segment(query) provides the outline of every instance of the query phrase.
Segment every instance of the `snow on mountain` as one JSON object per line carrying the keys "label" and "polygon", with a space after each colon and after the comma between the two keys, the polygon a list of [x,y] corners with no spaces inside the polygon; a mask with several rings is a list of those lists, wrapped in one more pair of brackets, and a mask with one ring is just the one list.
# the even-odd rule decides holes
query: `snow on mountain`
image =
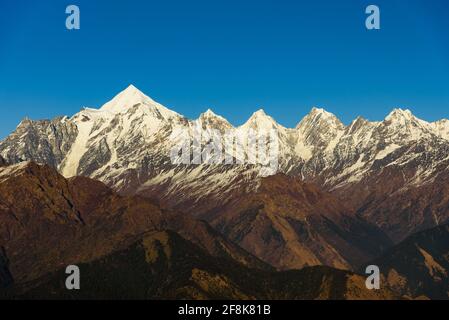
{"label": "snow on mountain", "polygon": [[199,118],[193,121],[190,121],[191,126],[195,127],[199,130],[203,130],[205,131],[212,130],[216,130],[220,131],[223,135],[226,131],[226,130],[230,130],[234,127],[224,118],[216,114],[209,108],[207,111],[201,114]]}
{"label": "snow on mountain", "polygon": [[[383,121],[371,122],[360,117],[346,127],[334,114],[316,107],[298,123],[297,128],[284,128],[262,110],[256,111],[243,126],[234,127],[225,119],[209,109],[196,120],[190,120],[156,102],[131,85],[99,109],[85,108],[70,118],[66,117],[40,121],[24,120],[10,136],[0,143],[0,155],[11,163],[32,160],[54,166],[65,176],[84,175],[101,180],[121,192],[126,193],[153,191],[166,196],[176,195],[180,203],[190,197],[207,197],[210,193],[222,198],[243,186],[250,188],[257,187],[257,178],[267,174],[262,165],[247,163],[228,165],[192,164],[180,164],[171,162],[170,152],[177,143],[172,134],[177,132],[188,138],[200,133],[208,138],[201,142],[202,147],[210,142],[211,137],[219,133],[224,140],[229,133],[247,143],[250,130],[265,136],[270,132],[275,132],[278,139],[274,146],[268,139],[264,145],[267,151],[272,147],[277,149],[279,165],[277,171],[299,176],[306,181],[313,181],[329,190],[343,189],[362,182],[367,177],[373,177],[381,174],[383,168],[412,166],[410,173],[405,178],[405,184],[426,183],[438,175],[448,160],[442,146],[447,146],[449,138],[449,120],[428,123],[414,116],[409,110],[395,109]],[[248,159],[247,149],[241,157],[232,151],[223,150],[237,159]]]}
{"label": "snow on mountain", "polygon": [[118,113],[126,113],[130,109],[139,105],[144,105],[157,119],[161,119],[168,120],[174,117],[179,117],[179,114],[175,112],[170,110],[162,105],[156,102],[149,97],[144,94],[134,86],[130,85],[123,91],[116,96],[110,101],[101,107],[100,110],[117,114]]}
{"label": "snow on mountain", "polygon": [[316,152],[316,150],[323,151],[330,153],[332,152],[338,142],[344,131],[344,126],[336,116],[328,112],[323,109],[314,107],[308,115],[302,119],[302,121],[298,124],[296,128],[298,132],[298,143],[310,148],[312,153]]}
{"label": "snow on mountain", "polygon": [[439,136],[444,139],[449,140],[449,120],[445,119],[442,119],[431,124],[431,125],[438,136]]}
{"label": "snow on mountain", "polygon": [[198,120],[206,124],[212,124],[219,123],[226,127],[232,127],[232,126],[226,119],[221,116],[216,114],[210,109],[207,110],[207,111],[201,114]]}
{"label": "snow on mountain", "polygon": [[410,110],[394,109],[385,119],[382,124],[383,124],[383,129],[382,134],[389,137],[397,142],[405,142],[409,141],[418,140],[422,138],[432,138],[435,132],[429,123],[418,118],[413,115]]}
{"label": "snow on mountain", "polygon": [[267,115],[263,109],[259,109],[258,111],[254,112],[250,118],[248,119],[246,123],[241,126],[241,129],[246,130],[251,129],[256,130],[267,131],[267,132],[272,129],[275,129],[280,126],[276,123],[276,122],[272,117]]}

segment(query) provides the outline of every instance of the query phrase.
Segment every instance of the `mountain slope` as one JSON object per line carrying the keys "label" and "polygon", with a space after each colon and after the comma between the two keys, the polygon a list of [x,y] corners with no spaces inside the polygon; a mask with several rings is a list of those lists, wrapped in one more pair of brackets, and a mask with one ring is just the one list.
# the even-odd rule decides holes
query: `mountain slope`
{"label": "mountain slope", "polygon": [[9,270],[9,261],[4,252],[4,248],[0,248],[0,290],[10,287],[13,283],[13,279],[11,274]]}
{"label": "mountain slope", "polygon": [[130,234],[136,234],[162,226],[164,222],[159,208],[148,201],[135,202],[132,198],[123,198],[116,195],[101,183],[81,177],[68,182],[52,168],[25,162],[20,164],[3,168],[0,172],[0,244],[10,263],[9,268],[15,282],[23,282],[37,277],[49,271],[48,268],[57,268],[72,261],[86,261],[110,252]]}
{"label": "mountain slope", "polygon": [[332,195],[322,191],[314,185],[303,183],[299,179],[279,174],[274,176],[263,178],[260,185],[255,191],[239,195],[224,207],[203,216],[208,221],[219,231],[251,253],[278,268],[285,269],[292,269],[315,265],[326,265],[346,269],[350,269],[359,265],[363,262],[378,255],[391,244],[389,240],[382,231],[356,216],[354,212]]}
{"label": "mountain slope", "polygon": [[[329,268],[315,268],[292,272],[277,273],[269,266],[228,241],[205,222],[193,219],[186,215],[161,210],[149,200],[137,197],[124,197],[116,194],[102,183],[83,177],[77,177],[67,180],[50,167],[28,162],[0,168],[0,283],[3,294],[10,298],[85,298],[90,299],[113,298],[147,298],[164,299],[181,298],[284,299],[340,299],[353,298],[382,299],[395,297],[390,291],[372,292],[364,289],[364,278],[354,274]],[[75,264],[81,267],[83,288],[78,294],[65,289],[65,266]]]}
{"label": "mountain slope", "polygon": [[56,167],[62,162],[72,146],[78,134],[78,129],[76,125],[66,117],[58,117],[52,120],[33,121],[29,119],[25,119],[21,122],[13,133],[0,143],[1,156],[9,163],[16,163],[28,160],[33,160],[40,163],[44,163]]}
{"label": "mountain slope", "polygon": [[385,278],[386,284],[400,294],[412,297],[417,297],[424,296],[433,299],[449,299],[449,226],[448,224],[417,233],[411,236],[399,244],[392,248],[380,258],[376,259],[370,263],[378,266]]}
{"label": "mountain slope", "polygon": [[0,167],[6,166],[7,164],[6,160],[0,156]]}
{"label": "mountain slope", "polygon": [[[444,182],[449,175],[449,121],[445,120],[429,123],[414,116],[409,110],[395,109],[382,121],[373,122],[359,117],[346,127],[336,116],[322,109],[315,108],[294,128],[284,128],[262,110],[256,111],[245,124],[234,128],[228,121],[209,110],[195,120],[190,120],[159,104],[131,85],[99,109],[84,109],[74,116],[41,121],[24,120],[12,134],[0,143],[0,155],[10,163],[31,160],[51,165],[66,177],[80,175],[99,180],[123,195],[138,195],[159,201],[166,208],[189,213],[200,217],[210,212],[217,212],[240,194],[248,194],[257,188],[264,177],[280,172],[318,185],[321,189],[332,193],[365,220],[379,227],[396,243],[415,232],[441,224],[449,219],[449,194]],[[239,137],[243,144],[247,143],[250,129],[261,135],[273,130],[279,139],[262,143],[262,148],[277,150],[278,166],[273,169],[270,165],[236,161],[248,159],[250,151],[222,150],[235,161],[231,164],[212,164],[190,154],[191,163],[179,163],[171,158],[172,152],[183,138],[189,138],[188,144],[193,148],[198,141],[202,150],[210,145],[225,145],[225,133]],[[197,139],[197,134],[203,134],[206,138]],[[216,141],[219,133],[223,140]]]}
{"label": "mountain slope", "polygon": [[198,247],[172,232],[152,232],[145,235],[127,248],[90,263],[79,265],[82,275],[81,290],[70,291],[65,289],[64,284],[66,275],[61,271],[45,277],[34,283],[30,283],[21,288],[21,298],[30,299],[202,299],[390,299],[397,297],[389,290],[371,291],[364,288],[364,278],[351,273],[324,267],[307,268],[300,271],[279,272],[279,273],[250,269],[232,261],[211,257]]}
{"label": "mountain slope", "polygon": [[[448,182],[449,176],[445,172],[445,164],[440,164],[441,174],[431,178],[431,182],[408,187],[404,189],[404,176],[408,175],[419,166],[419,159],[403,167],[399,172],[392,168],[388,168],[382,169],[382,173],[374,179],[366,179],[362,180],[361,184],[365,183],[370,186],[370,191],[360,185],[358,189],[354,186],[344,192],[347,194],[352,194],[355,200],[359,196],[365,198],[362,200],[358,199],[358,212],[368,221],[382,228],[395,243],[402,241],[411,234],[449,222],[449,191]],[[343,198],[342,192],[337,193]]]}
{"label": "mountain slope", "polygon": [[[419,189],[428,200],[427,205],[445,207],[428,192],[441,184],[438,182],[447,178],[449,161],[447,155],[449,151],[449,143],[432,124],[416,118],[407,110],[396,109],[382,122],[369,122],[361,118],[356,120],[346,128],[331,152],[320,153],[303,166],[297,169],[306,181],[313,181],[334,194],[354,208],[362,217],[382,228],[396,243],[409,235],[425,228],[435,226],[448,219],[449,210],[427,210],[423,208],[416,208],[407,215],[408,222],[404,219],[403,209],[409,206]],[[442,190],[447,196],[447,191]],[[401,202],[396,207],[396,202]]]}
{"label": "mountain slope", "polygon": [[15,283],[22,283],[39,277],[70,263],[91,261],[128,245],[136,236],[148,231],[172,229],[176,230],[214,256],[230,259],[235,259],[241,263],[256,268],[269,269],[271,268],[237,246],[229,242],[222,236],[210,228],[205,222],[197,221],[186,215],[162,210],[150,200],[134,196],[130,197],[119,196],[102,183],[83,177],[76,177],[68,180],[57,173],[55,169],[30,162],[22,163],[0,168],[0,246],[2,250],[1,269],[7,268]]}

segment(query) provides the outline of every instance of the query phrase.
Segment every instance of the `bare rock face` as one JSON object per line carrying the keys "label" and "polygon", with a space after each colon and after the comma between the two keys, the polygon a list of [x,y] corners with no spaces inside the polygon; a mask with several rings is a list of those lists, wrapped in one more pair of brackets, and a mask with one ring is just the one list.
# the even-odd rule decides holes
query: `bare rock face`
{"label": "bare rock face", "polygon": [[5,159],[0,156],[0,167],[3,167],[7,165],[7,163]]}
{"label": "bare rock face", "polygon": [[69,151],[78,133],[76,125],[65,117],[59,117],[52,120],[47,120],[33,121],[28,119],[24,119],[13,133],[0,143],[1,156],[9,163],[18,163],[24,161],[34,161],[38,163],[47,164],[57,168]]}

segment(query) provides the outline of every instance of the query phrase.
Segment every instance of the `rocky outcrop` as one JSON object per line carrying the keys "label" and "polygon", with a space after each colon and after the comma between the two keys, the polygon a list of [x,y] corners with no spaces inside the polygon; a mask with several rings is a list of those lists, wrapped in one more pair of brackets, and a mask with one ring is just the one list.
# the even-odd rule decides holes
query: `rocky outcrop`
{"label": "rocky outcrop", "polygon": [[0,143],[0,155],[7,161],[12,164],[31,160],[42,164],[46,164],[58,168],[71,148],[74,141],[77,136],[78,132],[77,126],[66,117],[58,117],[52,120],[44,120],[34,121],[29,119],[25,119],[21,122],[13,133]]}

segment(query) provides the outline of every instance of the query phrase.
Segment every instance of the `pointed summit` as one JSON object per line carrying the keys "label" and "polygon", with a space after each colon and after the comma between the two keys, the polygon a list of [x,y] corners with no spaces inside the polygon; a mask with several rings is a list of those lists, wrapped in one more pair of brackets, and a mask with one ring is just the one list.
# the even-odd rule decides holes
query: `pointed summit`
{"label": "pointed summit", "polygon": [[329,152],[331,152],[344,132],[345,127],[341,122],[334,114],[330,113],[323,109],[314,107],[308,115],[306,115],[296,127],[300,138],[300,143],[304,146],[311,146],[320,148]]}
{"label": "pointed summit", "polygon": [[411,111],[408,109],[395,108],[386,118],[385,120],[389,121],[391,120],[400,119],[409,120],[415,118]]}
{"label": "pointed summit", "polygon": [[338,119],[334,114],[329,112],[323,108],[313,107],[310,112],[309,115],[309,116],[314,117],[319,117],[325,119],[325,118],[332,119]]}
{"label": "pointed summit", "polygon": [[215,127],[219,126],[219,127],[224,129],[231,128],[232,126],[225,118],[221,116],[214,113],[211,109],[207,109],[207,111],[201,114],[198,120],[202,122],[204,124],[210,124],[214,126]]}
{"label": "pointed summit", "polygon": [[143,105],[148,107],[150,111],[151,111],[161,118],[169,119],[175,116],[180,116],[175,112],[170,110],[158,103],[146,95],[133,85],[131,84],[124,90],[117,95],[110,101],[101,107],[99,111],[104,111],[116,114],[123,113],[138,105]]}
{"label": "pointed summit", "polygon": [[117,95],[109,102],[102,106],[100,110],[103,111],[108,111],[114,113],[119,113],[123,112],[137,104],[146,104],[151,105],[156,103],[154,101],[143,93],[133,85],[129,85],[128,87]]}
{"label": "pointed summit", "polygon": [[414,116],[410,110],[397,108],[392,111],[385,119],[382,123],[384,134],[395,139],[398,144],[413,140],[417,140],[423,137],[431,137],[435,135],[435,131],[431,124]]}
{"label": "pointed summit", "polygon": [[129,96],[145,96],[145,94],[140,90],[136,87],[134,85],[130,84],[129,86],[120,93],[118,94],[121,94]]}
{"label": "pointed summit", "polygon": [[270,121],[275,122],[273,118],[267,115],[263,109],[260,109],[258,110],[252,114],[248,121],[254,121],[258,122],[259,121]]}
{"label": "pointed summit", "polygon": [[213,119],[217,119],[228,122],[227,121],[225,118],[215,113],[210,109],[210,108],[205,111],[207,112],[202,113],[199,118],[200,120]]}
{"label": "pointed summit", "polygon": [[343,124],[335,115],[329,112],[322,108],[313,107],[309,114],[304,117],[296,127],[298,129],[303,129],[317,127],[326,127],[330,129],[334,129],[343,130],[345,126]]}
{"label": "pointed summit", "polygon": [[371,124],[370,123],[368,120],[361,116],[359,116],[354,120],[353,120],[349,126],[346,129],[347,134],[353,134],[359,130]]}
{"label": "pointed summit", "polygon": [[139,91],[139,92],[141,91],[132,84],[131,84],[124,90],[127,91],[125,90],[134,91]]}
{"label": "pointed summit", "polygon": [[386,118],[385,117],[384,124],[391,124],[400,125],[404,126],[404,125],[412,123],[416,125],[414,126],[421,127],[425,127],[431,124],[414,116],[412,112],[408,109],[395,108]]}
{"label": "pointed summit", "polygon": [[220,116],[219,116],[213,112],[209,107],[205,112],[200,115],[200,118],[207,118],[222,117]]}
{"label": "pointed summit", "polygon": [[310,112],[310,114],[315,115],[319,115],[334,116],[333,114],[327,111],[323,108],[315,107],[313,107]]}
{"label": "pointed summit", "polygon": [[256,112],[254,112],[253,116],[262,117],[267,117],[267,115],[263,109],[261,109],[257,110]]}
{"label": "pointed summit", "polygon": [[275,128],[279,126],[277,123],[271,116],[267,115],[263,109],[259,109],[258,111],[254,112],[250,118],[248,120],[242,127],[245,128],[268,130]]}

